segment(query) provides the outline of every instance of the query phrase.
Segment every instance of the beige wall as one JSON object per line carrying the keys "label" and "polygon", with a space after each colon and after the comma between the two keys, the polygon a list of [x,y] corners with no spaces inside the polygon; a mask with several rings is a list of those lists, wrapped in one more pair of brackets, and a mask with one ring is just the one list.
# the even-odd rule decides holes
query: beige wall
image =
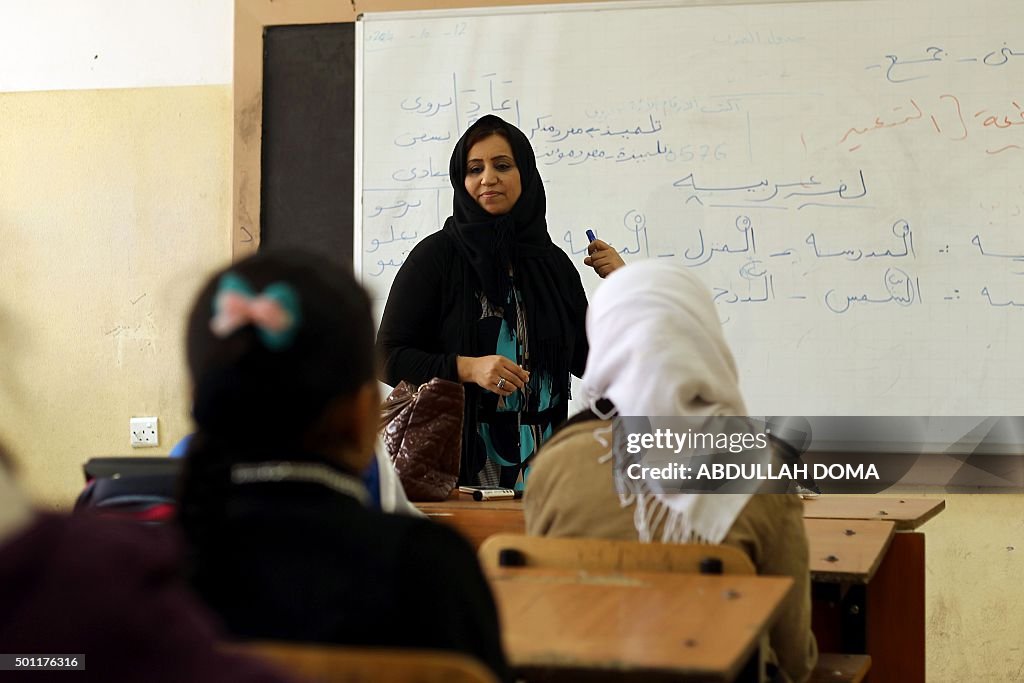
{"label": "beige wall", "polygon": [[927,628],[926,635],[928,681],[939,683],[966,681],[1024,681],[1024,612],[1021,608],[1024,584],[1024,495],[945,495],[946,510],[921,528],[926,533]]}
{"label": "beige wall", "polygon": [[127,429],[131,415],[156,415],[160,418],[161,448],[134,451],[135,455],[165,453],[175,440],[190,430],[182,350],[183,322],[190,300],[204,275],[230,258],[230,189],[231,86],[188,87],[0,94],[0,436],[8,442],[23,467],[24,482],[35,499],[48,506],[67,506],[82,487],[81,462],[93,455],[132,454]]}

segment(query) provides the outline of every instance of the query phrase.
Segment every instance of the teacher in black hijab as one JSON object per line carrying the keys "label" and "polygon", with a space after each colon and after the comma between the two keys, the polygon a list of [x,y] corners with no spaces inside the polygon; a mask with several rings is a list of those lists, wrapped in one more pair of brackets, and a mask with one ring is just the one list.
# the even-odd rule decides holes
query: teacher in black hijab
{"label": "teacher in black hijab", "polygon": [[[448,172],[454,189],[454,210],[442,230],[425,238],[412,250],[396,277],[389,294],[377,342],[384,359],[384,382],[395,386],[402,379],[418,385],[435,377],[463,383],[466,389],[461,483],[524,487],[533,454],[567,414],[570,373],[580,376],[585,368],[588,348],[585,333],[586,297],[579,275],[567,255],[550,240],[546,220],[546,197],[531,144],[519,129],[491,114],[476,121],[456,144]],[[585,262],[603,277],[623,263],[613,248],[595,241]]]}

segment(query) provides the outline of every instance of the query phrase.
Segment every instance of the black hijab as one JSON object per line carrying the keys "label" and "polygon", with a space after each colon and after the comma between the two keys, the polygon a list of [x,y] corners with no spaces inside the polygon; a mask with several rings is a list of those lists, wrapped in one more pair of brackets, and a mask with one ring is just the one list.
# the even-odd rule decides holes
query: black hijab
{"label": "black hijab", "polygon": [[[586,306],[577,274],[566,256],[550,239],[546,222],[546,198],[532,146],[522,131],[494,115],[486,115],[473,124],[462,136],[452,153],[449,176],[454,190],[454,210],[442,230],[452,238],[478,280],[478,284],[492,305],[505,307],[505,318],[514,331],[518,308],[509,304],[513,283],[520,293],[526,317],[531,372],[541,371],[551,374],[555,392],[560,390],[559,382],[568,382],[568,368],[577,335],[585,332],[575,329],[575,321],[581,320]],[[465,188],[466,164],[471,139],[482,140],[481,130],[499,131],[509,142],[521,180],[521,195],[508,215],[493,216],[480,206]]]}

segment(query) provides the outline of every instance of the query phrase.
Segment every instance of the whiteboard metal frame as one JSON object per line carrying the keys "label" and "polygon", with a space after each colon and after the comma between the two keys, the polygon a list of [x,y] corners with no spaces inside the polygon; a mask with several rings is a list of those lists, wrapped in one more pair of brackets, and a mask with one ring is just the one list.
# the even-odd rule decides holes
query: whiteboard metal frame
{"label": "whiteboard metal frame", "polygon": [[[732,6],[812,3],[821,4],[822,0],[621,0],[617,1],[581,3],[517,5],[467,8],[367,12],[359,16],[362,21],[382,20],[439,19],[451,17],[478,17],[520,14],[549,14],[575,12],[591,12],[698,7]],[[873,0],[824,0],[829,3],[850,2],[869,2]]]}
{"label": "whiteboard metal frame", "polygon": [[354,191],[353,198],[353,269],[358,282],[364,285],[363,268],[363,242],[362,238],[363,228],[362,220],[363,214],[363,109],[363,87],[364,83],[363,70],[364,63],[363,52],[364,15],[359,15],[354,23],[355,37],[355,47],[354,84],[355,88],[353,130],[354,169],[353,178]]}

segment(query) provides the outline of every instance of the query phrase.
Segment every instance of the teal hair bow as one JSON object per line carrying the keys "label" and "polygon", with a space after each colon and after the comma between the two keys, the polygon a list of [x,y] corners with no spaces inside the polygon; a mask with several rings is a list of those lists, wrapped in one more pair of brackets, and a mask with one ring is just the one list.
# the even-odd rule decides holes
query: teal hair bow
{"label": "teal hair bow", "polygon": [[263,344],[271,351],[281,351],[287,349],[293,341],[301,323],[300,299],[293,286],[283,282],[274,282],[257,294],[247,280],[238,274],[229,272],[221,277],[214,299],[214,314],[210,324],[211,329],[216,336],[223,338],[248,325],[255,327]]}

